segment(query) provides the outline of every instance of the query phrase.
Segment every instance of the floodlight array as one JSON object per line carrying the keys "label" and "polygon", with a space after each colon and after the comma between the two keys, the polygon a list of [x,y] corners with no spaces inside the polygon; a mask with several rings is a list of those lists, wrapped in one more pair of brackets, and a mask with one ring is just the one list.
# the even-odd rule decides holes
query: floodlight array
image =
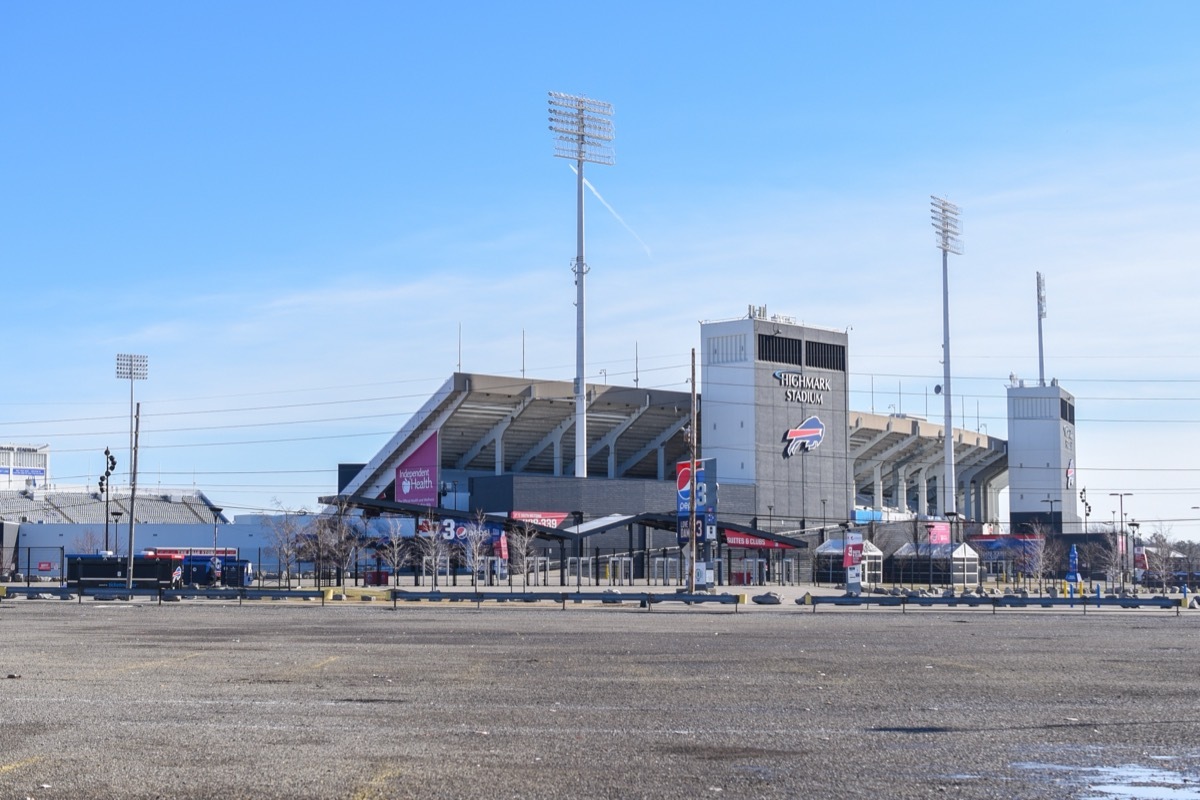
{"label": "floodlight array", "polygon": [[612,165],[615,160],[611,143],[614,139],[614,131],[611,119],[613,111],[611,104],[583,97],[549,91],[549,128],[555,135],[555,156],[582,162]]}
{"label": "floodlight array", "polygon": [[144,380],[148,378],[148,356],[131,354],[116,354],[116,378],[131,380]]}
{"label": "floodlight array", "polygon": [[962,244],[959,238],[961,234],[961,229],[958,217],[961,213],[959,207],[943,198],[931,195],[931,210],[932,224],[938,235],[937,247],[944,252],[959,255],[963,253]]}

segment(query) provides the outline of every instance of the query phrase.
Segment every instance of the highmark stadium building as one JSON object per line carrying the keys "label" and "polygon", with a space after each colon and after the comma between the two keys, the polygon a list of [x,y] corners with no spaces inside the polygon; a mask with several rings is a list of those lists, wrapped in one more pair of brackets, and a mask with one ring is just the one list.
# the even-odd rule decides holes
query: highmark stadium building
{"label": "highmark stadium building", "polygon": [[[455,372],[368,463],[340,465],[338,494],[322,498],[327,510],[389,517],[386,530],[411,535],[419,525],[460,526],[486,512],[489,525],[537,530],[547,559],[568,575],[572,553],[577,573],[616,563],[633,579],[678,577],[681,509],[687,519],[689,444],[694,430],[697,446],[697,513],[703,538],[715,545],[714,562],[727,582],[738,582],[733,569],[766,564],[773,577],[807,580],[811,552],[852,526],[887,557],[936,533],[959,541],[975,534],[1043,531],[1081,534],[1075,479],[1075,398],[1053,380],[1028,386],[1013,375],[1008,388],[1008,442],[975,431],[952,429],[958,519],[953,526],[938,503],[945,456],[944,426],[907,414],[878,415],[849,408],[850,349],[846,332],[796,324],[793,319],[753,305],[742,318],[700,323],[701,377],[693,426],[691,392],[593,384],[586,387],[586,475],[576,473],[576,398],[573,383]],[[58,565],[63,552],[91,552],[80,544],[93,538],[109,549],[109,518],[115,511],[127,527],[132,502],[125,491],[102,496],[92,489],[56,487],[51,479],[47,446],[0,445],[0,574],[13,566]],[[238,517],[231,525],[203,495],[138,496],[138,547],[213,547],[213,537],[262,563],[272,557],[270,518]],[[1000,493],[1007,488],[1007,519],[1001,518]]]}
{"label": "highmark stadium building", "polygon": [[[945,523],[938,484],[944,474],[944,426],[911,415],[858,412],[849,407],[850,346],[846,332],[797,324],[793,319],[753,305],[743,318],[701,323],[701,384],[694,421],[699,467],[714,490],[697,511],[719,552],[736,548],[803,551],[851,527],[865,529],[868,540],[899,546]],[[687,392],[592,384],[586,386],[586,475],[576,475],[575,395],[572,383],[456,372],[368,463],[340,465],[338,495],[321,499],[329,505],[411,517],[469,520],[476,513],[587,537],[586,547],[645,555],[634,570],[644,578],[653,555],[680,545],[679,516],[686,504],[692,396]],[[1010,392],[1010,433],[1023,449],[1016,455],[1024,484],[1009,488],[1009,465],[1015,459],[1008,442],[981,432],[952,429],[958,524],[953,536],[1007,532],[998,497],[1005,487],[1016,497],[1020,526],[1039,522],[1058,530],[1075,517],[1074,491],[1058,470],[1066,440],[1073,441],[1074,407],[1070,399],[1070,424],[1060,425],[1059,397],[1070,397],[1057,386],[1028,388],[1013,381]]]}

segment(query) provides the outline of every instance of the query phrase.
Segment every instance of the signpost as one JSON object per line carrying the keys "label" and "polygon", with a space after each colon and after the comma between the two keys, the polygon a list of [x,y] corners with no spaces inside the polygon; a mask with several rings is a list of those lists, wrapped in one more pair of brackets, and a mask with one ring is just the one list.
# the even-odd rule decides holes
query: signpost
{"label": "signpost", "polygon": [[847,531],[844,535],[843,546],[843,564],[846,575],[845,584],[847,593],[854,594],[861,594],[861,566],[863,554],[863,540],[861,532],[851,532]]}
{"label": "signpost", "polygon": [[[712,543],[717,540],[717,502],[716,459],[677,461],[677,525],[678,543],[681,548],[688,547],[693,541],[691,519],[695,518],[694,543],[703,545],[702,554],[694,560],[693,574],[697,585],[710,589],[715,584],[712,566]],[[691,494],[693,485],[695,489],[694,502]],[[695,475],[691,474],[694,463]]]}

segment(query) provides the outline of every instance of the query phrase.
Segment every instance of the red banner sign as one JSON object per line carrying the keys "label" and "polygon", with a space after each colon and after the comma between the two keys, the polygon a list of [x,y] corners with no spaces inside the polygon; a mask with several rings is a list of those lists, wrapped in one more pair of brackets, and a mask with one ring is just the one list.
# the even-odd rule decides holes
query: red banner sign
{"label": "red banner sign", "polygon": [[792,549],[791,545],[744,534],[730,530],[725,530],[724,533],[727,546],[754,549]]}

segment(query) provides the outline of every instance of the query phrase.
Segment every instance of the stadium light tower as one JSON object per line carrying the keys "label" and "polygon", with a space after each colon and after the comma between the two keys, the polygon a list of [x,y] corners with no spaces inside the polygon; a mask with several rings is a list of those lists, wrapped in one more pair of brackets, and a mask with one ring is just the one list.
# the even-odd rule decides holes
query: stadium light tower
{"label": "stadium light tower", "polygon": [[956,491],[952,415],[949,302],[948,291],[948,254],[953,253],[960,256],[963,252],[960,239],[961,231],[958,218],[960,213],[959,207],[942,198],[931,196],[932,223],[937,235],[937,246],[942,252],[943,312],[944,415],[945,467],[942,507],[943,514],[956,513]]}
{"label": "stadium light tower", "polygon": [[1046,297],[1044,277],[1039,271],[1036,275],[1037,281],[1038,327],[1038,349],[1039,371],[1039,386],[1046,386],[1045,380],[1043,334],[1043,321],[1046,317]]}
{"label": "stadium light tower", "polygon": [[614,137],[611,119],[613,110],[610,104],[585,97],[549,92],[549,128],[555,135],[555,156],[575,161],[577,181],[577,252],[573,268],[576,278],[577,337],[576,348],[577,365],[574,389],[576,405],[575,432],[575,477],[587,477],[587,448],[585,352],[585,277],[588,270],[585,259],[584,232],[584,162],[611,166],[615,162],[611,143]]}
{"label": "stadium light tower", "polygon": [[[133,465],[134,435],[134,381],[148,379],[148,359],[147,355],[123,354],[116,354],[116,378],[130,381],[130,442],[128,463],[131,470]],[[132,473],[130,473],[130,481],[132,484]]]}

